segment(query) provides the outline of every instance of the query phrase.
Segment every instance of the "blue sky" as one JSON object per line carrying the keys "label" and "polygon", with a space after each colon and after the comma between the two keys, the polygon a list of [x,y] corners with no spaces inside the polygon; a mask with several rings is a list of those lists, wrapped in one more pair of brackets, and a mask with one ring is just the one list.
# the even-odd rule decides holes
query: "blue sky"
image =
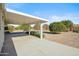
{"label": "blue sky", "polygon": [[51,22],[64,20],[65,19],[69,19],[73,22],[77,24],[79,24],[79,4],[77,3],[69,3],[71,4],[67,3],[8,3],[7,5],[6,3],[6,8],[12,9],[18,11],[29,14],[39,17],[44,18],[49,20],[49,24]]}

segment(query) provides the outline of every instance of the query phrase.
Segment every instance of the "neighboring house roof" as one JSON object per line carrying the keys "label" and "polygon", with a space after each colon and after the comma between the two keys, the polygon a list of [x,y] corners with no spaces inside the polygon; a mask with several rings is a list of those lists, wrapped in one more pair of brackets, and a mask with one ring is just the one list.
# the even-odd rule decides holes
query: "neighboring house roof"
{"label": "neighboring house roof", "polygon": [[45,19],[34,16],[20,12],[6,8],[6,16],[9,22],[13,24],[21,24],[25,23],[26,24],[30,24],[39,22],[43,23],[48,21],[49,20]]}

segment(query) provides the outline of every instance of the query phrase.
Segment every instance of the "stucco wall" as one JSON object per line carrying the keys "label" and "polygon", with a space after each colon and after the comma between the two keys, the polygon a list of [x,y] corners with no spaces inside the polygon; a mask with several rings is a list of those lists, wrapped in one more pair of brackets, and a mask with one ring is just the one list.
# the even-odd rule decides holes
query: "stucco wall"
{"label": "stucco wall", "polygon": [[0,53],[4,42],[4,24],[2,18],[1,11],[0,14]]}

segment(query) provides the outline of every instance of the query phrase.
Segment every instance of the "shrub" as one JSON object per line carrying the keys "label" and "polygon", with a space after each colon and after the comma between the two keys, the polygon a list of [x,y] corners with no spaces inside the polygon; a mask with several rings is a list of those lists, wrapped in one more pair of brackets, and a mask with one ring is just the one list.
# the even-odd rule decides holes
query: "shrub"
{"label": "shrub", "polygon": [[79,33],[79,28],[74,30],[72,31],[78,33]]}
{"label": "shrub", "polygon": [[51,23],[49,26],[49,30],[54,33],[63,32],[67,30],[66,26],[60,22],[53,22],[55,23]]}
{"label": "shrub", "polygon": [[73,30],[73,32],[79,33],[79,30]]}
{"label": "shrub", "polygon": [[20,26],[18,26],[17,25],[16,30],[20,30]]}
{"label": "shrub", "polygon": [[[30,34],[40,38],[40,33],[39,32],[31,31],[31,33]],[[44,35],[43,36],[44,38]]]}

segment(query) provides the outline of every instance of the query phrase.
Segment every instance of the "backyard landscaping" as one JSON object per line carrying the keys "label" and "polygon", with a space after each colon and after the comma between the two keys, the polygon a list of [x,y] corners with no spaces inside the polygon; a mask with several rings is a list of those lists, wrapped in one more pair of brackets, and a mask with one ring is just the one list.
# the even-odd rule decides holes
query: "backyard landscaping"
{"label": "backyard landscaping", "polygon": [[[44,34],[44,38],[49,40],[57,42],[63,44],[74,47],[79,48],[79,25],[77,23],[77,25],[72,22],[69,20],[63,20],[65,21],[55,22],[50,23],[49,28],[50,31],[49,32],[45,32]],[[76,25],[76,26],[75,27],[75,25]]]}
{"label": "backyard landscaping", "polygon": [[44,33],[45,37],[45,39],[47,39],[51,41],[57,42],[61,44],[63,44],[74,47],[79,48],[79,33],[71,32],[63,32],[60,34],[53,34],[49,32],[48,33]]}
{"label": "backyard landscaping", "polygon": [[[44,38],[51,41],[57,42],[61,44],[63,44],[74,47],[79,48],[79,26],[77,26],[75,27],[73,23],[74,22],[72,22],[69,20],[63,20],[65,21],[55,22],[50,23],[49,27],[48,25],[50,31],[48,32],[44,32],[43,37]],[[26,24],[23,24],[16,28],[18,31],[18,29],[26,31],[27,35],[29,32],[28,32],[31,28],[32,27]],[[39,31],[30,31],[30,35],[35,36],[40,38],[40,34]],[[9,30],[12,31],[12,27],[10,26],[9,25]],[[36,29],[38,27],[37,25]],[[46,25],[46,27],[47,27],[47,26]],[[38,30],[39,30],[39,29],[38,28]]]}

